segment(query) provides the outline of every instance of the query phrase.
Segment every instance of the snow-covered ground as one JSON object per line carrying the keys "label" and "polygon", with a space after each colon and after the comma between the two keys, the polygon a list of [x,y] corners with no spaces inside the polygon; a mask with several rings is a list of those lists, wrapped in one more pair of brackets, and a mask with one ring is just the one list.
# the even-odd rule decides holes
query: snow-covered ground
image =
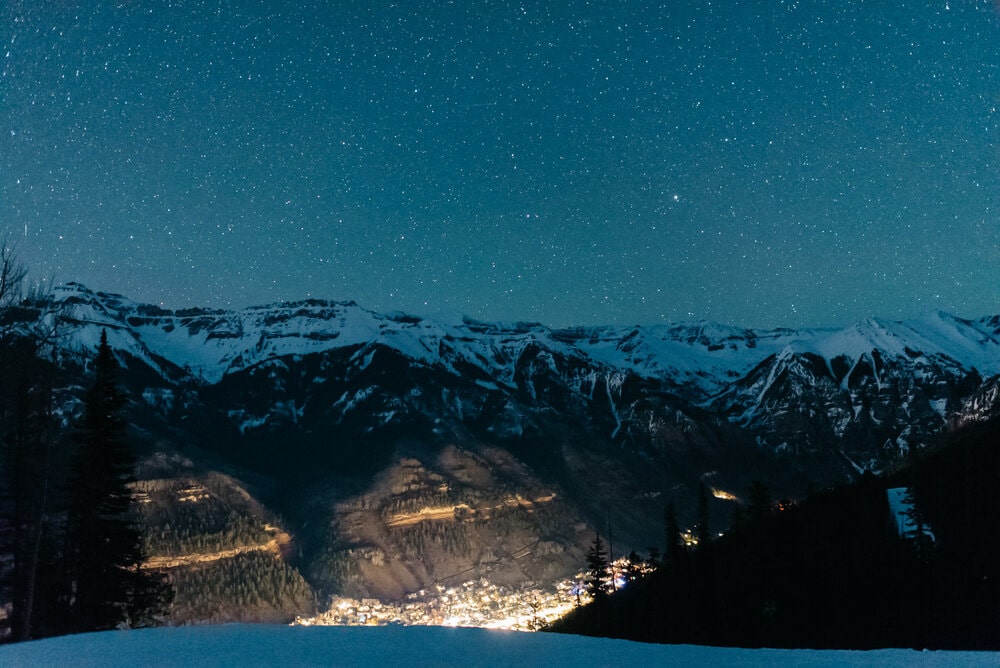
{"label": "snow-covered ground", "polygon": [[255,625],[230,625],[154,629],[75,635],[0,647],[0,666],[225,666],[230,668],[252,666],[580,666],[731,666],[752,667],[793,666],[805,668],[871,666],[907,668],[1000,666],[1000,653],[970,652],[935,652],[891,649],[873,651],[757,650],[688,646],[651,645],[626,641],[540,633],[524,633],[462,628],[424,627],[294,627]]}

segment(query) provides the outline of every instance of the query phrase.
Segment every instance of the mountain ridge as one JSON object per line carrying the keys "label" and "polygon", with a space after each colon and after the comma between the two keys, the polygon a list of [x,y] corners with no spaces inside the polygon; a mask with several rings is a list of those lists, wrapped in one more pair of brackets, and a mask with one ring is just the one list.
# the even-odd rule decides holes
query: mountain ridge
{"label": "mountain ridge", "polygon": [[[637,372],[645,376],[707,382],[709,389],[735,374],[745,374],[765,359],[788,348],[796,354],[813,353],[830,360],[846,355],[856,361],[873,349],[905,355],[906,341],[919,341],[918,349],[978,370],[987,376],[1000,374],[1000,315],[968,320],[935,310],[921,318],[898,321],[870,318],[843,328],[817,328],[752,330],[707,321],[654,325],[553,328],[534,322],[487,323],[464,317],[460,323],[442,323],[398,312],[383,314],[363,308],[353,301],[302,300],[232,310],[200,308],[172,310],[131,301],[118,294],[95,292],[76,282],[57,287],[50,306],[64,310],[67,304],[93,305],[106,319],[76,315],[77,323],[131,328],[151,352],[181,368],[186,366],[209,382],[216,382],[228,371],[284,354],[305,354],[384,339],[415,359],[432,360],[436,352],[425,344],[441,340],[470,342],[488,336],[541,339],[568,345],[600,363]],[[223,343],[257,333],[257,349],[234,350]],[[190,346],[177,346],[178,336],[169,336],[180,326],[187,327]],[[270,332],[260,330],[293,320],[300,327]],[[264,346],[264,337],[288,339],[298,344]],[[414,327],[423,330],[416,340],[393,342],[392,337],[412,336]],[[219,350],[220,357],[206,357],[205,350]],[[317,322],[339,323],[331,328],[317,327]]]}
{"label": "mountain ridge", "polygon": [[[362,378],[375,355],[398,356],[398,363],[422,374],[438,373],[437,386],[473,384],[462,396],[483,395],[474,400],[480,411],[491,396],[506,405],[514,434],[524,434],[523,415],[540,409],[565,410],[571,402],[584,422],[603,421],[604,438],[618,443],[631,432],[620,417],[638,405],[623,406],[622,388],[644,386],[642,406],[650,401],[683,404],[682,413],[701,409],[751,432],[759,445],[781,452],[820,440],[862,440],[864,444],[845,456],[853,469],[881,468],[891,456],[870,456],[878,441],[903,451],[926,444],[927,435],[945,426],[973,391],[968,388],[1000,373],[1000,316],[968,320],[938,311],[905,322],[869,318],[843,328],[753,330],[706,322],[649,326],[552,329],[537,323],[486,323],[467,318],[444,324],[400,313],[379,314],[350,301],[305,300],[235,310],[203,309],[166,310],[70,283],[55,290],[41,316],[75,327],[63,349],[89,350],[95,343],[98,327],[112,328],[111,347],[141,360],[165,378],[210,386],[225,386],[225,379],[289,360],[293,365],[318,355]],[[419,408],[414,396],[398,396],[390,408],[372,413],[397,417],[400,402],[410,405],[413,413],[445,410],[452,422],[464,422],[470,407],[442,399],[434,409]],[[331,407],[349,409],[371,404],[372,388],[358,387],[335,398]],[[240,432],[264,426],[269,415],[238,408],[228,414],[240,416]],[[880,429],[890,412],[896,429]],[[909,418],[922,423],[915,436]]]}
{"label": "mountain ridge", "polygon": [[[938,312],[908,322],[871,318],[844,328],[754,330],[703,322],[651,326],[550,328],[536,323],[486,323],[463,317],[440,322],[401,313],[379,314],[350,301],[308,300],[241,309],[164,309],[72,283],[19,310],[21,329],[49,331],[53,358],[74,380],[59,392],[70,399],[85,384],[86,366],[103,328],[124,368],[123,382],[132,398],[134,430],[149,462],[191,460],[191,466],[156,469],[169,483],[156,496],[158,522],[191,516],[193,502],[182,490],[204,484],[197,471],[225,470],[255,503],[244,506],[228,491],[212,507],[212,535],[224,535],[228,512],[238,519],[249,545],[262,542],[267,524],[293,536],[297,551],[287,559],[318,593],[399,598],[460,572],[507,586],[573,575],[595,533],[614,531],[616,546],[643,549],[662,541],[662,504],[672,499],[683,522],[696,519],[700,495],[707,494],[712,525],[722,528],[752,480],[763,480],[783,497],[892,468],[918,449],[933,446],[942,430],[996,413],[1000,364],[1000,316],[966,320]],[[300,607],[303,588],[287,569],[281,572]],[[510,546],[536,545],[536,552],[511,561]],[[217,563],[229,578],[243,566]],[[247,568],[262,568],[260,561],[242,555]],[[178,543],[162,525],[152,532]],[[204,582],[195,572],[178,582]],[[240,546],[217,540],[221,552]],[[242,618],[214,611],[212,619]],[[542,504],[511,501],[552,498]],[[208,609],[189,601],[184,610]]]}

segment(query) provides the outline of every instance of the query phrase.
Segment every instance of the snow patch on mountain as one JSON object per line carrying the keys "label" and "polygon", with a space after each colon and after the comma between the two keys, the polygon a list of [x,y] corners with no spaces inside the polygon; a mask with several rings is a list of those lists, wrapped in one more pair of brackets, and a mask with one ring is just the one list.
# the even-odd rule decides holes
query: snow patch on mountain
{"label": "snow patch on mountain", "polygon": [[[169,364],[213,385],[227,374],[252,368],[266,361],[356,347],[360,369],[371,362],[376,345],[395,350],[414,363],[441,368],[491,389],[501,386],[536,392],[535,375],[546,369],[549,374],[572,373],[581,393],[592,396],[597,383],[596,370],[603,376],[625,371],[666,383],[678,395],[703,404],[727,391],[767,360],[774,359],[770,379],[752,388],[757,399],[745,407],[744,422],[766,407],[765,399],[778,371],[791,369],[802,355],[814,355],[823,360],[830,378],[837,378],[845,392],[855,369],[863,364],[881,389],[880,359],[901,359],[917,380],[934,377],[938,368],[959,374],[975,370],[984,375],[1000,374],[1000,317],[972,321],[937,312],[913,320],[891,321],[871,318],[843,329],[749,330],[704,321],[645,327],[587,327],[553,330],[536,323],[484,323],[451,315],[442,323],[398,313],[385,315],[370,311],[352,302],[308,301],[261,306],[232,311],[205,309],[166,310],[72,283],[55,289],[46,316],[67,331],[66,347],[81,352],[95,348],[101,329],[107,329],[114,350],[131,354],[166,374]],[[520,359],[530,352],[534,371],[519,379],[515,377]],[[579,372],[559,369],[556,359],[574,360]],[[946,409],[941,398],[933,397],[935,410],[942,415]]]}
{"label": "snow patch on mountain", "polygon": [[825,358],[829,361],[843,356],[856,363],[871,356],[873,350],[892,357],[912,359],[915,364],[937,363],[946,366],[961,366],[968,370],[975,369],[986,375],[1000,373],[1000,337],[975,322],[961,319],[945,313],[935,312],[916,319],[904,321],[888,321],[871,318],[825,336],[796,342],[793,348],[798,352],[812,352]]}
{"label": "snow patch on mountain", "polygon": [[796,330],[780,329],[758,332],[702,321],[697,322],[625,329],[612,327],[566,330],[558,333],[559,337],[573,342],[576,347],[594,360],[614,368],[628,369],[641,376],[673,380],[682,393],[697,399],[704,399],[720,392],[730,383],[744,376],[764,359],[796,343],[811,341],[825,330]]}

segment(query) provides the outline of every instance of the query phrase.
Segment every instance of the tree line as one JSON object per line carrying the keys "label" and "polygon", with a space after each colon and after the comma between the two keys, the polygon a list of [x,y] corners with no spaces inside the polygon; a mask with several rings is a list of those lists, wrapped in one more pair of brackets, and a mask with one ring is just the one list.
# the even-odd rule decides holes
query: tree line
{"label": "tree line", "polygon": [[41,300],[25,298],[22,291],[25,272],[8,245],[0,242],[0,409],[0,553],[6,554],[8,567],[0,576],[0,599],[7,609],[6,628],[0,628],[3,639],[17,641],[54,635],[126,627],[141,627],[158,623],[166,613],[174,592],[164,575],[141,568],[145,558],[141,530],[132,506],[136,456],[127,437],[127,397],[118,382],[119,368],[104,331],[88,365],[90,382],[83,396],[79,419],[72,420],[66,413],[67,403],[56,396],[59,386],[71,381],[44,352],[57,334],[26,327]]}

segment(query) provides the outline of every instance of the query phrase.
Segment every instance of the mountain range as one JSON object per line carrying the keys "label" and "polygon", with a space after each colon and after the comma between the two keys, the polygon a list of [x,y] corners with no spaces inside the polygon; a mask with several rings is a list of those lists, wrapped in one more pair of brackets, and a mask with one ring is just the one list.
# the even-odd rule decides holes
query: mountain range
{"label": "mountain range", "polygon": [[[610,538],[615,553],[661,545],[663,505],[674,500],[683,522],[694,522],[699,495],[707,495],[713,528],[724,529],[732,509],[754,480],[764,481],[776,495],[790,496],[895,467],[914,452],[933,446],[942,430],[996,414],[1000,368],[1000,315],[969,320],[938,312],[902,322],[872,318],[842,329],[751,330],[706,322],[654,326],[551,328],[535,323],[489,323],[461,317],[433,320],[400,313],[377,314],[354,303],[312,300],[233,310],[169,310],[70,283],[17,310],[19,332],[46,332],[49,358],[60,373],[56,395],[66,425],[77,415],[88,362],[103,329],[124,370],[121,381],[129,393],[133,435],[142,455],[138,485],[152,558],[175,574],[179,620],[278,618],[306,611],[328,594],[398,599],[436,584],[481,578],[506,587],[549,583],[579,571],[595,531]],[[210,579],[250,568],[282,593],[211,593]]]}

